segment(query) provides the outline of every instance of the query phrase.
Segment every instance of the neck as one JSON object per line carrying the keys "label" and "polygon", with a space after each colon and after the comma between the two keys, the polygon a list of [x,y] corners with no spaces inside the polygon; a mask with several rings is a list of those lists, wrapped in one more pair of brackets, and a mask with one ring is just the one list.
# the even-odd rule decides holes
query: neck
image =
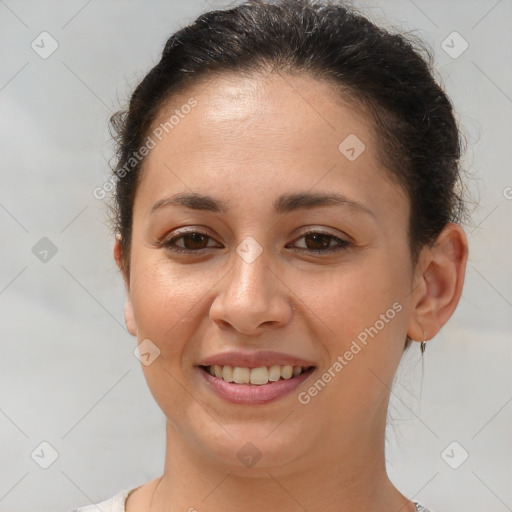
{"label": "neck", "polygon": [[[357,438],[338,435],[329,443],[324,440],[314,453],[284,466],[262,467],[255,466],[245,471],[219,465],[191,446],[168,421],[166,431],[166,444],[167,448],[164,473],[153,493],[150,512],[198,511],[202,512],[235,509],[239,512],[260,512],[264,510],[278,510],[282,512],[294,512],[298,510],[330,512],[349,512],[397,510],[404,512],[415,512],[415,506],[396,489],[388,478],[385,468],[384,449],[384,428],[377,438],[374,433],[359,429]],[[350,439],[349,447],[341,445],[342,439]]]}

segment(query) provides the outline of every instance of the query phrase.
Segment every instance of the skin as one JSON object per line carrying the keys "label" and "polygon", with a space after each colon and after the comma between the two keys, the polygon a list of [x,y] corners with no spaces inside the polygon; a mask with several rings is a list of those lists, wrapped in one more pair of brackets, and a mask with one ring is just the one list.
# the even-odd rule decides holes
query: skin
{"label": "skin", "polygon": [[[466,235],[460,225],[448,223],[432,248],[423,248],[416,269],[412,266],[407,237],[409,205],[406,195],[391,179],[379,161],[373,123],[360,109],[336,95],[329,84],[307,77],[274,72],[265,76],[244,77],[227,74],[188,89],[160,111],[155,127],[193,96],[199,103],[149,152],[135,198],[129,274],[124,272],[127,295],[125,314],[128,330],[141,341],[149,338],[160,349],[160,356],[142,368],[150,390],[167,419],[164,475],[139,487],[126,501],[126,512],[149,510],[153,511],[180,510],[258,512],[262,510],[297,511],[415,511],[414,505],[394,487],[386,474],[384,452],[386,414],[392,381],[402,355],[406,335],[417,341],[432,339],[453,313],[461,296],[468,252]],[[316,372],[294,392],[270,404],[234,405],[216,396],[198,375],[195,365],[209,356],[230,350],[256,351],[260,349],[277,350],[316,362]],[[363,331],[397,302],[403,307],[307,406],[298,402],[297,395],[320,377]],[[371,216],[340,205],[322,206],[276,215],[271,204],[280,194],[304,191],[337,192],[369,207]],[[150,215],[154,203],[177,193],[194,191],[229,203],[227,213],[199,211],[172,205]],[[155,243],[186,225],[208,235],[207,248],[184,256]],[[303,234],[320,229],[353,244],[336,252],[307,254],[305,248],[322,248]],[[367,147],[355,161],[349,161],[337,148],[349,134],[355,134]],[[247,264],[235,250],[250,235],[264,250],[256,260]],[[248,441],[255,445],[263,457],[251,468],[242,465],[236,454]],[[113,255],[123,271],[121,243],[116,239]],[[173,242],[192,249],[206,246],[182,238]]]}

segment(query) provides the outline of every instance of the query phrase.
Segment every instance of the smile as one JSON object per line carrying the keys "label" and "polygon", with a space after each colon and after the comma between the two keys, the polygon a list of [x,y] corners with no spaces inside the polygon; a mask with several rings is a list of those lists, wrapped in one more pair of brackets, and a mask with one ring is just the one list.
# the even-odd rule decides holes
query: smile
{"label": "smile", "polygon": [[237,367],[213,365],[209,366],[196,366],[201,378],[208,388],[218,397],[231,403],[252,405],[268,403],[284,397],[310,377],[315,370],[315,366],[309,366],[305,367],[285,365],[275,365],[268,367]]}
{"label": "smile", "polygon": [[200,367],[215,377],[230,383],[243,384],[262,385],[281,380],[287,380],[296,377],[309,370],[312,367],[308,367],[285,365],[273,365],[268,367],[264,366],[254,368],[225,366],[216,365]]}

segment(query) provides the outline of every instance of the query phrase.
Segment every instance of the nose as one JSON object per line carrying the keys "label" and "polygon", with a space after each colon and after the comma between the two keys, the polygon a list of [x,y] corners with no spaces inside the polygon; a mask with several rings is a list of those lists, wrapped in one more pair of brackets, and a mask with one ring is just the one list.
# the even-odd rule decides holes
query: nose
{"label": "nose", "polygon": [[246,261],[236,253],[232,268],[219,283],[219,291],[210,308],[210,318],[223,329],[232,328],[239,332],[248,336],[255,336],[269,329],[281,327],[287,324],[293,315],[294,308],[292,304],[297,301],[291,299],[293,294],[289,286],[284,281],[278,270],[272,269],[264,250],[261,255],[251,262]]}

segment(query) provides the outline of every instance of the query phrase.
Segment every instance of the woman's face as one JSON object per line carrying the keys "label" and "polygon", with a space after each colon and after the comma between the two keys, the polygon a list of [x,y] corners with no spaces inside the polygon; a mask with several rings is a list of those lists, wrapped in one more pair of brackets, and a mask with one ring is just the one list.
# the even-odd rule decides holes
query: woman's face
{"label": "woman's face", "polygon": [[[141,344],[144,373],[153,396],[168,419],[176,442],[187,444],[206,462],[220,463],[242,473],[256,460],[257,468],[316,463],[353,451],[373,453],[381,445],[391,382],[402,354],[407,332],[416,339],[412,327],[413,277],[407,237],[409,202],[399,186],[390,182],[378,158],[371,124],[362,112],[337,99],[329,85],[310,78],[274,73],[263,80],[226,75],[190,89],[173,99],[172,106],[161,111],[151,136],[156,143],[149,151],[134,203],[127,314],[129,328]],[[314,366],[312,370],[290,379],[271,366]],[[214,377],[202,368],[218,356],[219,370]],[[239,383],[226,382],[235,377],[221,366],[241,367],[234,372]],[[325,195],[345,196],[345,201],[326,200]],[[171,202],[178,194],[197,197],[180,201]],[[247,378],[260,383],[272,378],[268,384],[243,384]]]}

